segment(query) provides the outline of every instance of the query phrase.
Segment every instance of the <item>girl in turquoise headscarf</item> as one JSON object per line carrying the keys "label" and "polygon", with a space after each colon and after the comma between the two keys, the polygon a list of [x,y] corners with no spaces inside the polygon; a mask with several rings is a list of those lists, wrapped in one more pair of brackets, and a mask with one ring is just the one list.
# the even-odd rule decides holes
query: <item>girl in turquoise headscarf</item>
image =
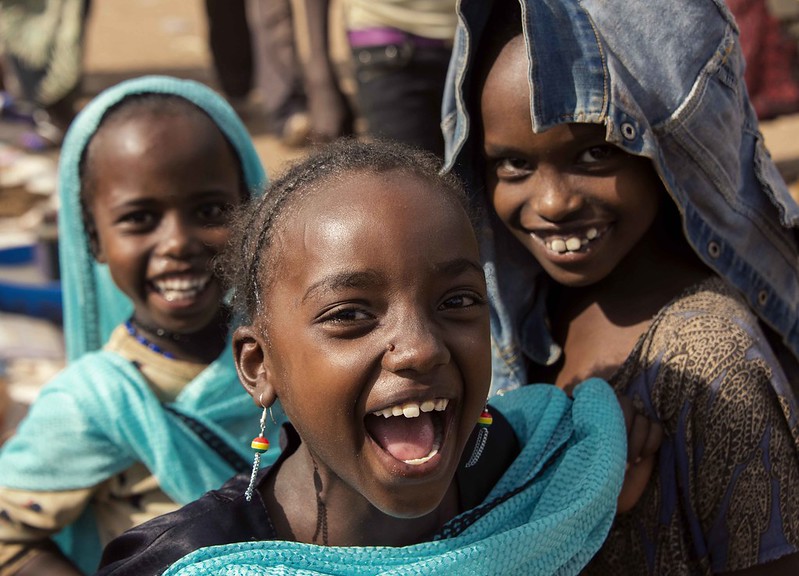
{"label": "girl in turquoise headscarf", "polygon": [[224,99],[200,83],[156,76],[126,81],[102,93],[83,110],[69,130],[61,153],[59,235],[64,297],[64,325],[69,365],[45,387],[16,434],[0,451],[0,560],[3,574],[42,573],[56,565],[64,574],[95,571],[102,544],[126,529],[185,504],[247,467],[251,422],[259,412],[239,386],[228,345],[229,306],[211,263],[228,238],[230,211],[266,185],[266,177],[247,131]]}

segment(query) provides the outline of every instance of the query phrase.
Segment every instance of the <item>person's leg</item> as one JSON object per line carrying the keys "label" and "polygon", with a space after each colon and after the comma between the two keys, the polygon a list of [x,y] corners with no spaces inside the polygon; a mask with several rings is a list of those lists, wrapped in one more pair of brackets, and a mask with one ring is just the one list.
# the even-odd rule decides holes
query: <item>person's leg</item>
{"label": "person's leg", "polygon": [[245,7],[245,0],[205,0],[208,24],[209,44],[215,71],[222,90],[227,97],[233,101],[246,99],[252,87],[253,77],[253,67],[252,46]]}
{"label": "person's leg", "polygon": [[[21,144],[24,148],[40,149],[58,145],[76,113],[76,102],[80,94],[83,71],[83,48],[86,22],[90,4],[88,0],[61,0],[48,4],[47,10],[23,3],[4,8],[0,36],[3,40],[5,74],[12,79],[14,93],[9,101],[16,101],[11,105],[18,119],[26,119],[33,129],[23,134]],[[31,41],[46,38],[46,42]]]}
{"label": "person's leg", "polygon": [[441,103],[450,54],[450,49],[443,47],[415,46],[407,42],[402,44],[357,48],[353,49],[358,87],[359,110],[367,122],[367,133],[375,137],[392,139],[424,148],[443,157],[443,138],[440,127],[441,115]]}
{"label": "person's leg", "polygon": [[294,114],[305,112],[305,97],[302,86],[302,78],[295,43],[290,0],[247,0],[247,14],[253,39],[255,63],[255,85],[272,131],[280,132],[285,121]]}
{"label": "person's leg", "polygon": [[303,77],[311,125],[311,139],[316,142],[325,142],[352,132],[353,116],[348,100],[340,89],[330,54],[330,0],[291,0],[295,18],[294,25],[296,42],[302,63]]}

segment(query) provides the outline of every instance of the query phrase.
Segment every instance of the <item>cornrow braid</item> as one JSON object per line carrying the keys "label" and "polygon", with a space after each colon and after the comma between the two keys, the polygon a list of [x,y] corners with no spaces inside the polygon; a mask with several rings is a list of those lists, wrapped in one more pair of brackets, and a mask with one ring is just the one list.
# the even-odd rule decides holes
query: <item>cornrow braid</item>
{"label": "cornrow braid", "polygon": [[231,240],[227,252],[218,260],[221,274],[233,290],[233,307],[243,322],[250,323],[263,309],[261,294],[270,287],[277,275],[278,254],[274,254],[273,243],[277,232],[291,210],[297,208],[303,199],[326,184],[346,179],[361,172],[377,174],[397,171],[420,178],[465,210],[474,225],[477,220],[475,211],[459,180],[451,174],[441,174],[441,160],[429,153],[397,143],[381,141],[366,143],[351,139],[342,139],[316,151],[312,155],[290,167],[285,173],[270,184],[262,197],[240,208],[233,220]]}

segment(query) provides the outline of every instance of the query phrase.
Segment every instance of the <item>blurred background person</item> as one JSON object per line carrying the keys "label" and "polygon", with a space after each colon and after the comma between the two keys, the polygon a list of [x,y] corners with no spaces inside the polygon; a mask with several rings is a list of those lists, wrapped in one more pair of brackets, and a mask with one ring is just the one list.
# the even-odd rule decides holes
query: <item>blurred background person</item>
{"label": "blurred background person", "polygon": [[365,121],[367,135],[392,139],[423,148],[443,156],[443,139],[440,128],[441,104],[456,22],[456,0],[342,0],[345,27],[352,54],[357,91],[358,110]]}
{"label": "blurred background person", "polygon": [[0,42],[4,59],[5,86],[9,90],[3,92],[0,107],[3,115],[12,115],[29,123],[32,129],[25,135],[21,143],[25,148],[40,149],[60,145],[64,132],[74,117],[83,75],[83,63],[84,33],[90,5],[89,0],[50,0],[46,2],[32,2],[24,0],[0,0]]}
{"label": "blurred background person", "polygon": [[777,12],[786,15],[799,10],[799,3],[793,0],[727,0],[728,5],[735,18],[740,30],[741,44],[746,62],[745,81],[753,106],[760,120],[769,120],[780,116],[799,112],[799,78],[797,74],[797,40],[789,35],[782,21],[777,16]]}

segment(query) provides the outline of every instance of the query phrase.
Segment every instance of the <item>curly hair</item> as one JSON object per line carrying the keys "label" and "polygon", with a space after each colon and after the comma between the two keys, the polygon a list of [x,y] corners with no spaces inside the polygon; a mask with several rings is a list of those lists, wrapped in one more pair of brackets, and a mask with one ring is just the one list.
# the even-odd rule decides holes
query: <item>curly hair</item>
{"label": "curly hair", "polygon": [[218,261],[221,273],[233,291],[233,308],[243,322],[250,323],[262,309],[261,294],[272,285],[279,256],[273,248],[277,232],[288,218],[287,214],[311,193],[331,183],[346,180],[358,174],[376,174],[396,172],[420,179],[430,184],[432,189],[440,193],[465,211],[474,229],[478,220],[476,210],[469,199],[460,180],[454,175],[441,173],[441,160],[433,154],[395,142],[379,141],[366,143],[349,138],[343,138],[316,151],[306,158],[290,167],[284,174],[269,185],[262,197],[239,209],[233,220],[231,239],[227,250]]}

